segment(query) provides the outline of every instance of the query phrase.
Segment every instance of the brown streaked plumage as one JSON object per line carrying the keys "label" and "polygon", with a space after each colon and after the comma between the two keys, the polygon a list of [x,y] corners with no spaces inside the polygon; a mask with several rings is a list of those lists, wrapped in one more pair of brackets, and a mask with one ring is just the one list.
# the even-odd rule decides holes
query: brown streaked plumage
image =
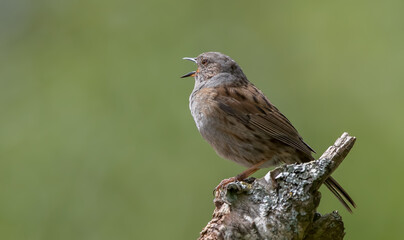
{"label": "brown streaked plumage", "polygon": [[[198,65],[198,69],[183,76],[187,77],[191,76],[195,77],[195,86],[190,98],[190,109],[198,129],[203,137],[215,150],[221,157],[231,160],[248,168],[247,170],[233,178],[224,180],[219,184],[218,188],[236,180],[243,180],[259,169],[285,163],[292,163],[307,162],[313,160],[312,154],[314,150],[304,142],[302,138],[287,118],[267,99],[265,95],[248,80],[236,62],[224,54],[216,52],[206,52],[195,58],[183,58],[193,61]],[[347,209],[352,212],[348,203],[355,207],[355,203],[342,187],[330,176],[324,183]]]}

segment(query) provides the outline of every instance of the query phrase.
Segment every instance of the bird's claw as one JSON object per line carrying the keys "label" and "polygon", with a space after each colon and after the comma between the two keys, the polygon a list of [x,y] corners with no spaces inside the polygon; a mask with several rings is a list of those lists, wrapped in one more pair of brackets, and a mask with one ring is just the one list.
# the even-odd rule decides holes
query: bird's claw
{"label": "bird's claw", "polygon": [[230,177],[232,178],[225,179],[221,181],[217,187],[213,190],[213,194],[215,194],[215,192],[217,192],[227,186],[229,183],[234,182],[238,180],[236,177]]}

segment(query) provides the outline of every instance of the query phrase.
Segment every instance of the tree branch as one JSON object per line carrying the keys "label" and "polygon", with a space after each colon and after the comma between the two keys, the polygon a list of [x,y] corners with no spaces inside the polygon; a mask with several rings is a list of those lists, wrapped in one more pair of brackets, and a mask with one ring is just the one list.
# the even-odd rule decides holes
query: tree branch
{"label": "tree branch", "polygon": [[200,234],[200,240],[227,239],[302,239],[306,240],[323,239],[328,239],[332,240],[343,239],[344,229],[342,219],[336,211],[322,216],[316,210],[320,202],[321,195],[318,191],[321,185],[341,163],[355,143],[356,138],[344,133],[334,144],[328,148],[318,160],[306,163],[281,166],[269,172],[261,179],[250,179],[230,183],[223,189],[216,192],[214,201],[215,207],[212,220],[207,225]]}

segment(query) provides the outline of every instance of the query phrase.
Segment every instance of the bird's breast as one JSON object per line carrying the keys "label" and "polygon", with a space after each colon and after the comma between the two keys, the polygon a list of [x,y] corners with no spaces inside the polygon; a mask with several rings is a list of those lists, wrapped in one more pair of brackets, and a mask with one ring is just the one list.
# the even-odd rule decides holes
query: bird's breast
{"label": "bird's breast", "polygon": [[209,129],[213,125],[218,113],[217,105],[214,100],[215,96],[217,95],[212,89],[208,88],[201,89],[195,89],[192,93],[190,97],[190,110],[195,122],[198,129],[201,133],[207,129]]}
{"label": "bird's breast", "polygon": [[220,156],[237,162],[243,165],[247,166],[251,165],[251,162],[245,160],[242,149],[252,144],[248,142],[249,135],[248,132],[245,132],[244,126],[238,124],[235,118],[226,114],[218,105],[218,102],[214,99],[217,95],[213,89],[206,88],[192,93],[190,99],[190,106],[191,112],[197,127],[202,136],[215,150]]}

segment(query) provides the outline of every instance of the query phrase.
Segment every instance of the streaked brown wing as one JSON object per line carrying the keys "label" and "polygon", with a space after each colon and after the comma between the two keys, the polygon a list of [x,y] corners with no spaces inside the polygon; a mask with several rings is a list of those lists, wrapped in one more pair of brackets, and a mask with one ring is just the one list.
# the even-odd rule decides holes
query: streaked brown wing
{"label": "streaked brown wing", "polygon": [[239,87],[235,88],[227,87],[221,87],[216,89],[218,93],[216,97],[220,108],[229,115],[231,115],[243,123],[256,128],[276,139],[301,151],[311,158],[312,158],[311,153],[315,151],[309,147],[302,139],[297,131],[286,117],[275,107],[268,100],[262,93],[262,92],[253,86],[247,86],[243,88]]}

